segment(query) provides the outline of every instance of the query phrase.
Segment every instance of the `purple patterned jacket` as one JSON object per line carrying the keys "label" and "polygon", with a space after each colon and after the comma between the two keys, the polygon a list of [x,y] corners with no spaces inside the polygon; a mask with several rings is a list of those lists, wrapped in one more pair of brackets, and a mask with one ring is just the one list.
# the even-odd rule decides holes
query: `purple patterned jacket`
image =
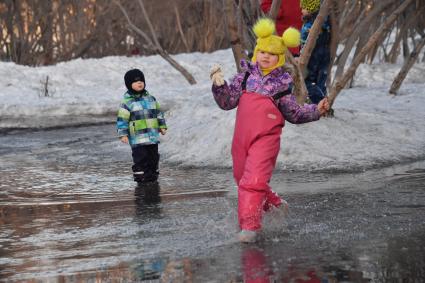
{"label": "purple patterned jacket", "polygon": [[[293,86],[293,81],[291,76],[281,68],[275,69],[264,77],[257,64],[252,64],[242,60],[241,65],[243,71],[239,73],[232,79],[230,85],[226,81],[224,85],[218,87],[213,84],[212,89],[214,98],[219,107],[224,110],[230,110],[238,106],[239,100],[242,94],[242,88],[241,84],[245,76],[246,71],[250,73],[246,83],[246,92],[252,92],[271,97],[277,93],[285,91]],[[301,106],[297,104],[295,96],[291,94],[283,97],[276,101],[278,108],[283,115],[284,119],[294,124],[299,124],[319,120],[321,116],[315,104]]]}

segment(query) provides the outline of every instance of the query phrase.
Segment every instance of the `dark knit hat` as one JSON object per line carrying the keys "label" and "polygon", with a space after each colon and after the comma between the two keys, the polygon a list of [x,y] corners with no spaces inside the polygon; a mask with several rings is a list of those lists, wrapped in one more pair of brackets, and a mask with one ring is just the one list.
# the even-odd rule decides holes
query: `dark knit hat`
{"label": "dark knit hat", "polygon": [[124,77],[125,84],[128,90],[132,90],[132,86],[131,88],[132,83],[139,81],[141,81],[146,84],[144,75],[142,71],[138,69],[133,69],[128,71],[127,71]]}

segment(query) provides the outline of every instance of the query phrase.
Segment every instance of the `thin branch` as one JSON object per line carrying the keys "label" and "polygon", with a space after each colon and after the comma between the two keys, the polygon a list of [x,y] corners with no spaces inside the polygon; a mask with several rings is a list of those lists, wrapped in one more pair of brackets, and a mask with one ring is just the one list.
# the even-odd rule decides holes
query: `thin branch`
{"label": "thin branch", "polygon": [[186,52],[190,52],[190,49],[184,34],[182,28],[180,20],[180,16],[178,10],[178,9],[175,2],[173,2],[174,4],[174,8],[176,16],[177,25],[179,32],[180,35],[184,45],[186,49]]}
{"label": "thin branch", "polygon": [[151,33],[151,35],[154,41],[155,46],[160,50],[162,51],[163,50],[158,40],[152,24],[150,20],[144,5],[142,1],[143,0],[138,0],[139,6],[141,7],[143,15],[148,25],[149,29]]}
{"label": "thin branch", "polygon": [[376,43],[380,38],[382,33],[389,29],[396,20],[401,13],[406,10],[413,0],[405,0],[391,15],[387,17],[385,22],[381,24],[381,25],[370,38],[361,51],[354,59],[352,64],[340,79],[337,79],[332,86],[329,96],[329,102],[331,106],[339,93],[344,87],[354,74],[356,70],[367,54],[370,50],[370,49],[374,47]]}
{"label": "thin branch", "polygon": [[389,92],[392,94],[396,95],[401,86],[402,83],[406,77],[409,71],[414,64],[418,57],[422,49],[425,45],[425,37],[423,37],[412,52],[409,57],[405,62],[403,66],[395,78],[392,84]]}
{"label": "thin branch", "polygon": [[128,14],[127,12],[118,0],[114,0],[114,3],[118,6],[125,17],[129,26],[132,30],[136,32],[143,37],[143,38],[148,44],[150,48],[154,50],[156,49],[154,44],[147,34],[140,29],[136,26],[133,23],[130,19]]}
{"label": "thin branch", "polygon": [[240,60],[246,58],[246,56],[243,51],[241,38],[238,32],[238,25],[235,19],[235,13],[236,13],[234,5],[235,5],[233,0],[225,0],[224,6],[225,14],[225,18],[230,38],[230,41],[236,65],[238,72],[240,71]]}

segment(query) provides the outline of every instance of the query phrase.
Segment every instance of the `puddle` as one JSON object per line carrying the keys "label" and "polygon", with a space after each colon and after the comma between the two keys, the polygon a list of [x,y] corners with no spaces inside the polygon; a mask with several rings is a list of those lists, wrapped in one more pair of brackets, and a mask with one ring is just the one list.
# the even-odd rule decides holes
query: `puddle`
{"label": "puddle", "polygon": [[[137,188],[131,179],[129,159],[116,153],[108,137],[94,150],[88,146],[98,137],[88,138],[90,130],[82,128],[69,133],[63,130],[29,134],[17,149],[0,149],[0,281],[63,282],[337,282],[424,282],[425,226],[425,161],[352,173],[275,172],[271,186],[290,203],[290,214],[286,219],[276,211],[266,216],[260,242],[250,245],[242,245],[236,241],[237,225],[237,196],[230,169],[184,168],[162,163],[159,183],[143,189]],[[51,136],[57,136],[59,141],[47,143]]]}

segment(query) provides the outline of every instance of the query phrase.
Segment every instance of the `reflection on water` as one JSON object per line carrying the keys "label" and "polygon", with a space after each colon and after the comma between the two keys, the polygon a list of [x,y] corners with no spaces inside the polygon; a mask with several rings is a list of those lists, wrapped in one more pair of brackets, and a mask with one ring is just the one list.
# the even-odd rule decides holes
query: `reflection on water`
{"label": "reflection on water", "polygon": [[131,193],[120,199],[69,201],[61,203],[57,200],[40,205],[25,201],[20,205],[0,205],[0,279],[12,282],[26,280],[77,282],[97,281],[148,282],[424,282],[425,259],[424,191],[421,183],[414,182],[424,170],[415,170],[412,178],[408,173],[389,176],[386,182],[381,182],[381,188],[369,190],[344,190],[309,193],[285,193],[291,207],[290,217],[281,221],[280,216],[266,215],[265,231],[260,242],[252,245],[242,245],[236,242],[236,197],[214,190],[208,192],[188,190],[189,194],[176,194],[162,188],[162,181],[131,188]]}
{"label": "reflection on water", "polygon": [[273,264],[273,258],[269,257],[262,247],[244,247],[241,256],[243,275],[243,282],[249,283],[260,282],[289,282],[306,283],[349,282],[370,282],[370,278],[365,278],[362,273],[354,270],[344,270],[337,267],[325,266],[307,266],[302,264],[300,265],[294,262],[287,262],[284,267],[276,268]]}
{"label": "reflection on water", "polygon": [[[262,282],[330,283],[335,282],[424,282],[425,277],[424,268],[424,251],[425,241],[422,232],[418,235],[412,235],[402,242],[395,238],[391,240],[387,248],[368,266],[362,266],[363,262],[357,262],[357,267],[352,267],[349,263],[354,258],[346,258],[338,264],[333,264],[318,254],[312,254],[310,258],[315,258],[315,265],[284,254],[276,255],[278,253],[288,252],[284,248],[265,242],[252,245],[243,245],[229,252],[221,253],[221,258],[214,259],[210,258],[204,259],[185,257],[179,259],[159,258],[148,260],[141,259],[130,262],[122,262],[116,265],[72,274],[37,278],[42,281],[55,278],[60,282],[86,282],[96,280],[96,282],[111,282],[115,280],[119,282],[241,282],[249,283]],[[228,260],[229,255],[234,262],[229,266],[218,262]],[[239,258],[233,257],[239,253]],[[366,261],[361,257],[359,261]]]}
{"label": "reflection on water", "polygon": [[[272,187],[290,203],[290,214],[288,218],[272,213],[266,216],[261,241],[251,245],[240,245],[235,236],[238,231],[236,212],[237,196],[230,169],[183,168],[162,164],[159,182],[135,187],[129,172],[131,157],[123,155],[129,149],[117,150],[117,141],[104,133],[96,134],[97,127],[31,133],[0,137],[0,281],[16,282],[223,282],[425,282],[425,219],[425,162],[409,164],[345,174],[298,172],[276,172],[272,180]],[[10,144],[15,138],[19,140],[15,146]]]}
{"label": "reflection on water", "polygon": [[375,266],[377,277],[381,282],[425,282],[425,231],[421,230],[409,235],[409,237],[395,237],[390,239],[387,244],[387,248],[385,252],[378,260]]}
{"label": "reflection on water", "polygon": [[151,182],[144,184],[135,188],[134,198],[136,207],[135,209],[136,211],[135,215],[139,217],[141,221],[148,219],[157,219],[161,217],[161,211],[160,204],[161,200],[160,191],[160,187],[158,182]]}
{"label": "reflection on water", "polygon": [[[241,265],[242,274],[239,279],[231,282],[308,282],[312,283],[343,282],[425,282],[425,229],[403,238],[392,238],[386,247],[379,252],[375,251],[370,251],[356,259],[355,253],[350,256],[345,255],[344,259],[334,263],[326,256],[326,252],[316,253],[317,249],[312,247],[310,251],[309,260],[300,260],[302,253],[298,259],[282,246],[266,242],[255,245],[243,246],[241,250]],[[367,256],[375,258],[366,260]]]}

